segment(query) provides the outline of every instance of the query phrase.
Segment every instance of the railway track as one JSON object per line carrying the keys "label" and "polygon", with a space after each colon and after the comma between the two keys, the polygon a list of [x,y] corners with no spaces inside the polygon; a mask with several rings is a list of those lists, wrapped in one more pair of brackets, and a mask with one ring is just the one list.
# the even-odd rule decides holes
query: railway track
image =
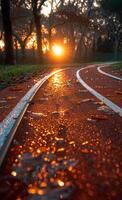
{"label": "railway track", "polygon": [[[26,100],[26,105],[20,112],[19,118],[15,117],[14,120],[14,125],[10,130],[9,141],[6,142],[1,150],[5,153],[1,154],[0,187],[0,199],[22,199],[20,200],[29,199],[36,199],[57,200],[61,199],[80,200],[84,198],[87,199],[97,199],[101,200],[109,198],[118,200],[121,199],[121,190],[120,163],[121,151],[120,147],[121,139],[120,135],[121,131],[121,117],[116,113],[108,111],[108,114],[97,110],[101,106],[101,102],[96,97],[92,95],[80,85],[75,76],[76,70],[73,69],[69,70],[61,70],[46,77],[37,88],[35,93],[30,97],[29,102]],[[43,87],[39,88],[41,84]]]}
{"label": "railway track", "polygon": [[[28,92],[20,101],[17,105],[9,114],[3,121],[4,122],[0,123],[0,133],[1,137],[3,134],[2,140],[0,137],[0,168],[4,160],[9,147],[13,139],[17,129],[28,107],[33,98],[38,91],[49,78],[55,74],[64,70],[63,68],[62,70],[58,70],[46,76],[33,86]],[[6,138],[7,136],[7,140]]]}

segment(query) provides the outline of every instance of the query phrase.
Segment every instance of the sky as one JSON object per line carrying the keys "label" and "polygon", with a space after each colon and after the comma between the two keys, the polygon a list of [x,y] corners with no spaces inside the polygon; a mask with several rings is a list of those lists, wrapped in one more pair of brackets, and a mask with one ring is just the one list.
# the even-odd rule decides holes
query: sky
{"label": "sky", "polygon": [[[51,5],[48,1],[47,3],[46,1],[45,6],[43,6],[42,11],[43,14],[47,16],[50,14],[51,10]],[[98,5],[95,0],[94,5],[96,8]],[[57,2],[57,3],[61,0],[56,0]]]}
{"label": "sky", "polygon": [[[48,1],[47,3],[46,1],[45,6],[43,6],[42,11],[43,14],[47,16],[50,14],[51,10],[51,5]],[[56,4],[57,3],[61,0],[56,0]],[[55,1],[54,4],[55,6]]]}

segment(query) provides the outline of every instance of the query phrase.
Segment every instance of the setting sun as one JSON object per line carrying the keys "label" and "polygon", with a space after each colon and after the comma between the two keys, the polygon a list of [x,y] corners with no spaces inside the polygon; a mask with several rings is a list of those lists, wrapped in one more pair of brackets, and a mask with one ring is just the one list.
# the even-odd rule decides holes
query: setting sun
{"label": "setting sun", "polygon": [[62,47],[58,45],[54,45],[52,49],[54,54],[57,56],[61,56],[63,53],[63,48]]}

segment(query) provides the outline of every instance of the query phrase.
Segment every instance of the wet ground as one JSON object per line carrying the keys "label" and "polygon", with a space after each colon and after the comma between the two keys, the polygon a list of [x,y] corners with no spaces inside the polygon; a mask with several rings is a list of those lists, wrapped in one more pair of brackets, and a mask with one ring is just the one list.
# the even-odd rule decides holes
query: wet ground
{"label": "wet ground", "polygon": [[97,68],[89,68],[91,69],[87,69],[80,72],[81,76],[86,83],[91,87],[101,94],[106,97],[114,103],[121,107],[122,107],[122,81],[117,80],[109,77],[100,73],[95,69]]}
{"label": "wet ground", "polygon": [[14,82],[10,86],[0,90],[0,121],[1,123],[4,119],[16,105],[20,100],[28,91],[34,84],[39,81],[39,79],[43,78],[46,73],[46,72],[40,75],[36,76],[33,75],[25,77],[23,76],[20,78],[19,78]]}
{"label": "wet ground", "polygon": [[[16,136],[12,144],[5,163],[1,172],[0,183],[0,199],[33,200],[57,200],[61,199],[78,200],[120,200],[122,195],[121,183],[122,179],[121,162],[122,155],[121,151],[122,143],[122,118],[121,118],[88,92],[85,88],[80,85],[75,76],[76,70],[73,69],[61,72],[55,75],[47,81],[39,91],[29,106],[27,111],[17,131]],[[120,82],[112,82],[113,86],[113,90],[111,92],[104,87],[110,87],[110,85],[105,82],[103,87],[103,81],[95,76],[95,71],[87,71],[81,72],[81,75],[87,83],[94,87],[98,91],[105,94],[106,96],[115,94],[114,100],[121,106],[121,101],[117,99],[115,91],[122,89],[122,86]],[[102,75],[98,75],[105,80],[108,78]],[[97,78],[90,79],[91,75]]]}
{"label": "wet ground", "polygon": [[112,75],[116,76],[120,78],[122,78],[122,69],[113,69],[110,67],[106,67],[108,68],[102,68],[102,71],[104,71]]}

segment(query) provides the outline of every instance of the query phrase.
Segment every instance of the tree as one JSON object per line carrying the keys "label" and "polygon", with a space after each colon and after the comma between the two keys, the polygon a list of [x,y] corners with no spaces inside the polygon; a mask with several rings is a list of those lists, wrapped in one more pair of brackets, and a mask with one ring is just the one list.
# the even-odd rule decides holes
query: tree
{"label": "tree", "polygon": [[122,13],[122,1],[120,0],[106,0],[108,1],[104,0],[101,0],[101,4],[105,10],[106,9],[107,9],[113,12],[116,12],[121,11]]}
{"label": "tree", "polygon": [[40,11],[42,6],[46,0],[32,0],[32,9],[34,20],[36,30],[37,44],[37,50],[38,62],[43,62],[43,58],[42,43],[42,39],[41,24],[41,16]]}
{"label": "tree", "polygon": [[26,8],[30,10],[31,10],[33,18],[34,24],[35,24],[37,45],[37,58],[39,63],[43,62],[43,57],[42,42],[42,36],[41,27],[42,29],[41,19],[42,15],[41,17],[41,11],[42,7],[47,0],[13,0],[11,1],[16,2],[16,4],[22,7],[24,6]]}
{"label": "tree", "polygon": [[5,64],[11,64],[11,65],[15,64],[14,56],[13,47],[12,32],[12,26],[10,14],[10,0],[1,0],[1,4],[2,18],[4,32],[4,36],[5,50]]}
{"label": "tree", "polygon": [[[116,60],[118,57],[118,51],[119,53],[122,37],[122,1],[120,0],[106,0],[108,1],[103,0],[99,0],[100,4],[107,14],[107,20],[105,21],[108,21],[108,25],[107,30],[109,27],[110,37],[113,41],[114,51],[114,56]],[[109,14],[109,18],[108,16]]]}
{"label": "tree", "polygon": [[118,15],[119,19],[121,22],[122,24],[122,0],[106,0],[108,1],[104,0],[97,0],[97,2],[101,5],[104,10],[110,11],[110,12],[115,14]]}
{"label": "tree", "polygon": [[[84,56],[82,57],[87,57],[87,51],[89,51],[90,50],[88,46],[86,45],[89,45],[90,40],[89,39],[90,25],[89,21],[90,22],[91,15],[93,7],[94,0],[83,0],[81,6],[81,16],[83,19],[82,21],[81,19],[80,26],[80,36],[77,46],[75,54],[75,60],[77,60],[81,59],[82,54]],[[84,54],[83,52],[84,49]]]}
{"label": "tree", "polygon": [[28,39],[32,33],[33,29],[34,29],[33,24],[32,16],[30,10],[27,9],[23,7],[21,7],[17,5],[16,6],[15,5],[13,9],[12,7],[11,17],[13,22],[13,35],[15,39],[16,42],[16,39],[19,44],[21,48],[23,59],[25,56],[25,49]]}

